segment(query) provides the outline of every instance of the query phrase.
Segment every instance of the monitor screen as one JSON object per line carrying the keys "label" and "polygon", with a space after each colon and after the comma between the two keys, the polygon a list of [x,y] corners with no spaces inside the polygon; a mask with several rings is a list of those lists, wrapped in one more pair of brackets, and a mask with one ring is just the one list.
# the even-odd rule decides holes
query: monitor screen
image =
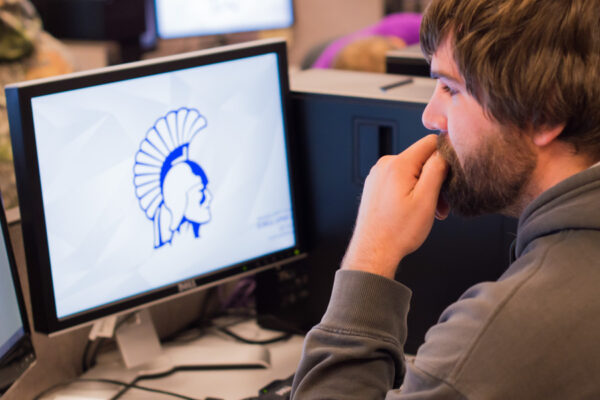
{"label": "monitor screen", "polygon": [[15,282],[12,277],[7,255],[4,248],[5,244],[5,238],[1,237],[3,247],[0,251],[0,312],[2,323],[0,326],[0,359],[4,356],[24,334],[24,328],[21,316],[16,292],[15,291]]}
{"label": "monitor screen", "polygon": [[187,54],[7,87],[7,95],[23,227],[31,281],[36,329],[51,332],[194,288],[288,261],[300,255],[294,200],[286,114],[288,90],[285,43],[280,41],[264,41]]}
{"label": "monitor screen", "polygon": [[2,226],[0,230],[0,348],[0,393],[7,389],[34,360],[34,355],[29,336],[29,331],[26,314],[23,303],[12,252],[3,208],[0,203],[0,218]]}
{"label": "monitor screen", "polygon": [[291,27],[294,19],[292,0],[256,0],[252,1],[240,0],[210,0],[206,1],[190,0],[156,0],[155,6],[156,12],[156,21],[158,36],[164,39],[194,36],[211,35]]}

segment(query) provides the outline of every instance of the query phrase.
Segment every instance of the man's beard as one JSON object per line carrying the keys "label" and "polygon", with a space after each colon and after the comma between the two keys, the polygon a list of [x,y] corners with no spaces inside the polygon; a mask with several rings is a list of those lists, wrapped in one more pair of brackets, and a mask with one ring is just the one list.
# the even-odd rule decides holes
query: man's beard
{"label": "man's beard", "polygon": [[464,165],[460,164],[458,157],[448,138],[446,133],[439,134],[437,146],[440,153],[449,164],[449,171],[441,190],[441,194],[455,213],[465,216],[475,216],[490,213],[504,213],[510,215],[519,214],[525,188],[531,177],[537,162],[536,154],[519,134],[514,132],[499,132],[497,137],[485,140],[476,153],[464,156]]}

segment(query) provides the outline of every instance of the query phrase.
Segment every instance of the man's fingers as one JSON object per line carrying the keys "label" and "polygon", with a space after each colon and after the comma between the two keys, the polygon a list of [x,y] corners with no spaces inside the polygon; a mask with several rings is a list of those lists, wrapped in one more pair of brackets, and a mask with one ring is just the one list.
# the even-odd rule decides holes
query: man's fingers
{"label": "man's fingers", "polygon": [[441,220],[445,220],[448,216],[450,212],[450,207],[447,201],[444,196],[440,194],[438,198],[435,215],[436,219]]}
{"label": "man's fingers", "polygon": [[447,174],[448,167],[447,163],[443,158],[436,150],[427,160],[423,166],[420,176],[416,184],[413,192],[416,198],[420,199],[420,201],[429,201],[432,209],[436,209],[437,204],[441,187]]}
{"label": "man's fingers", "polygon": [[400,154],[402,158],[406,159],[409,165],[414,165],[420,168],[429,158],[436,149],[437,147],[437,135],[431,134],[426,136],[414,143],[406,149]]}

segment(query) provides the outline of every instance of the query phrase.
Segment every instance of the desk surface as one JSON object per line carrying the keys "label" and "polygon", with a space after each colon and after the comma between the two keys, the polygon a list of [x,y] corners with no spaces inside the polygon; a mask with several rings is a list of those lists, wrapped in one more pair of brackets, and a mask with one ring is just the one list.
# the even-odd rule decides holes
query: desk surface
{"label": "desk surface", "polygon": [[[258,390],[274,380],[286,378],[295,372],[297,366],[301,356],[303,337],[299,336],[294,336],[288,340],[266,345],[270,353],[270,367],[262,369],[203,371],[179,371],[160,379],[139,381],[139,385],[155,389],[164,390],[199,399],[210,397],[231,400],[238,400],[258,395]],[[74,382],[63,389],[45,396],[43,400],[92,400],[109,399],[119,391],[120,387],[104,383],[88,382]],[[99,364],[81,376],[81,378],[97,379],[99,378],[132,381],[135,376],[134,372],[123,367],[121,361],[110,360],[111,354],[108,361],[99,360]],[[237,334],[257,340],[270,336],[276,336],[280,333],[275,333],[259,329],[255,323],[246,323],[240,328],[235,330]],[[127,393],[119,398],[125,400],[166,400],[167,396],[134,389],[130,389]],[[236,347],[240,344],[232,339],[220,337],[221,341],[229,341],[232,347]],[[216,335],[212,332],[207,339],[214,340]]]}

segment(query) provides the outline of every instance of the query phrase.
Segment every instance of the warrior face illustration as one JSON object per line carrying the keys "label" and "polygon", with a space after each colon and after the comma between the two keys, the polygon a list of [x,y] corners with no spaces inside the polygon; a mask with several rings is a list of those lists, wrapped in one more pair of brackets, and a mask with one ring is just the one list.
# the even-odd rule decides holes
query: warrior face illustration
{"label": "warrior face illustration", "polygon": [[212,197],[207,187],[208,180],[203,170],[197,163],[188,160],[185,156],[187,152],[187,144],[172,152],[163,166],[161,173],[161,183],[164,202],[164,206],[169,213],[169,229],[177,232],[186,221],[193,226],[195,237],[199,237],[199,226],[210,221],[210,212],[209,208]]}
{"label": "warrior face illustration", "polygon": [[196,161],[189,158],[189,145],[196,134],[206,126],[206,120],[197,110],[182,108],[171,112],[160,118],[148,132],[137,153],[134,168],[134,184],[139,202],[148,219],[153,220],[154,232],[154,247],[157,248],[172,242],[175,232],[181,232],[183,227],[189,224],[195,237],[199,237],[200,226],[209,222],[211,218],[210,207],[212,196],[208,188],[209,181],[203,169]]}

